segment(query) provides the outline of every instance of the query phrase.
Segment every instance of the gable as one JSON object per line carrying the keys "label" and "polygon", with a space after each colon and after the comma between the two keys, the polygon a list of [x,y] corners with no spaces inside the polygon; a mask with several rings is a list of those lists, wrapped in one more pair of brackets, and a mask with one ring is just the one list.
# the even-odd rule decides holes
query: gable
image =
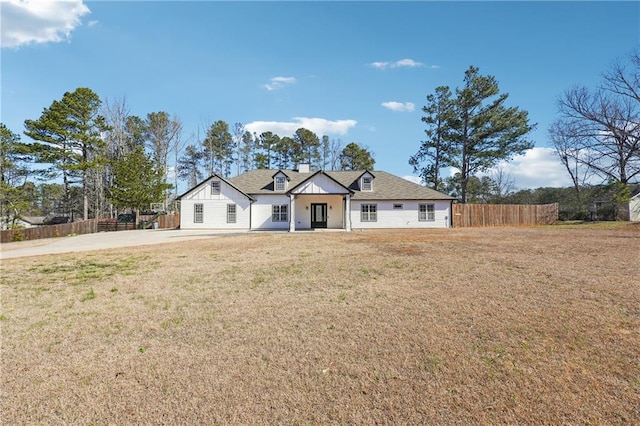
{"label": "gable", "polygon": [[296,194],[346,194],[350,193],[349,189],[344,186],[337,181],[326,174],[321,172],[319,172],[314,174],[290,190],[291,193]]}
{"label": "gable", "polygon": [[189,190],[185,193],[179,196],[178,199],[183,200],[237,200],[242,198],[253,199],[231,183],[215,174],[199,184]]}

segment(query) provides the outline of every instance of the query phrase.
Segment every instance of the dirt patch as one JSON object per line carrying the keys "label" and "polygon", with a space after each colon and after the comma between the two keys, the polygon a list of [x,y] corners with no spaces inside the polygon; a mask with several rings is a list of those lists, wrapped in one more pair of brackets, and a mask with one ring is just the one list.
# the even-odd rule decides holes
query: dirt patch
{"label": "dirt patch", "polygon": [[640,234],[634,229],[499,228],[302,234],[249,234],[133,248],[2,261],[0,324],[2,351],[0,407],[5,424],[44,423],[103,424],[134,423],[293,423],[422,424],[426,423],[631,424],[640,422],[640,310],[637,263],[640,252]]}

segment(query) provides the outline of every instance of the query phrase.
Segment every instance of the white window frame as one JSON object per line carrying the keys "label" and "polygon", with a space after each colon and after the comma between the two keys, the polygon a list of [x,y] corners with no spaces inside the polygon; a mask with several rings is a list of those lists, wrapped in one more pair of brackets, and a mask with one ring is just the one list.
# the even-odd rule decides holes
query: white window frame
{"label": "white window frame", "polygon": [[361,222],[377,222],[377,204],[361,204]]}
{"label": "white window frame", "polygon": [[361,190],[364,191],[372,191],[373,185],[373,178],[370,176],[363,176],[361,180],[362,180],[362,185]]}
{"label": "white window frame", "polygon": [[211,195],[219,195],[221,192],[221,181],[211,181]]}
{"label": "white window frame", "polygon": [[288,222],[288,205],[286,204],[276,204],[272,205],[272,222]]}
{"label": "white window frame", "polygon": [[285,191],[286,189],[286,177],[284,176],[276,176],[274,180],[274,187],[275,191]]}
{"label": "white window frame", "polygon": [[194,215],[193,219],[194,223],[203,223],[204,213],[204,204],[200,203],[196,203],[198,204],[194,204]]}
{"label": "white window frame", "polygon": [[227,204],[227,223],[236,223],[237,219],[237,205],[235,204]]}
{"label": "white window frame", "polygon": [[420,203],[418,206],[418,220],[422,222],[429,221],[435,221],[435,204],[431,203]]}

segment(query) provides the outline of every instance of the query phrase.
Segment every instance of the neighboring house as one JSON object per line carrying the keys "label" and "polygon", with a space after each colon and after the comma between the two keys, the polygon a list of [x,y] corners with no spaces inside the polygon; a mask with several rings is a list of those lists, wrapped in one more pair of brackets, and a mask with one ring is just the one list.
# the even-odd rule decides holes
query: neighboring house
{"label": "neighboring house", "polygon": [[634,222],[640,222],[640,187],[635,194],[630,198],[629,205],[629,212],[630,220]]}
{"label": "neighboring house", "polygon": [[178,197],[181,202],[180,228],[186,229],[287,230],[291,231],[324,228],[348,230],[366,228],[445,228],[450,226],[453,197],[441,193],[382,171],[309,171],[308,165],[300,165],[299,170],[253,170],[228,180],[215,174]]}
{"label": "neighboring house", "polygon": [[45,216],[24,216],[17,219],[14,224],[18,227],[24,228],[28,228],[40,226],[44,225]]}

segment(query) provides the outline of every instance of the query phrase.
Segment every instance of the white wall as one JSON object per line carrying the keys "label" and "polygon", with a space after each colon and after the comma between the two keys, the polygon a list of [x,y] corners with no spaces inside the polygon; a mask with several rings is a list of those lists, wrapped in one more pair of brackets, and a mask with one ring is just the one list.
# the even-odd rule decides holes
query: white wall
{"label": "white wall", "polygon": [[[356,229],[369,228],[445,228],[449,227],[451,215],[450,205],[450,201],[434,201],[426,200],[422,201],[408,200],[377,201],[359,200],[357,201],[351,200],[351,214],[352,228]],[[361,222],[361,204],[377,204],[377,222]],[[435,210],[435,221],[418,221],[418,204],[434,204]],[[402,210],[396,210],[393,209],[393,204],[402,204]]]}
{"label": "white wall", "polygon": [[[290,200],[289,196],[282,194],[276,195],[253,195],[256,200],[252,205],[251,220],[251,229],[289,229],[289,221],[285,222],[272,222],[272,205],[277,204],[283,204],[290,205]],[[290,207],[288,212],[290,218]]]}
{"label": "white wall", "polygon": [[327,203],[327,228],[332,229],[340,229],[344,228],[343,197],[340,195],[320,195],[316,196],[310,195],[299,195],[295,201],[295,213],[296,229],[311,229],[311,203]]}
{"label": "white wall", "polygon": [[640,222],[640,194],[639,194],[630,199],[629,206],[630,220],[634,222]]}
{"label": "white wall", "polygon": [[[210,180],[181,197],[181,206],[180,225],[181,229],[249,229],[250,221],[250,202],[248,198],[231,186],[221,180],[221,187],[220,194],[211,195],[211,189]],[[203,204],[203,223],[194,223],[194,204]],[[236,204],[236,223],[227,223],[227,204]]]}

